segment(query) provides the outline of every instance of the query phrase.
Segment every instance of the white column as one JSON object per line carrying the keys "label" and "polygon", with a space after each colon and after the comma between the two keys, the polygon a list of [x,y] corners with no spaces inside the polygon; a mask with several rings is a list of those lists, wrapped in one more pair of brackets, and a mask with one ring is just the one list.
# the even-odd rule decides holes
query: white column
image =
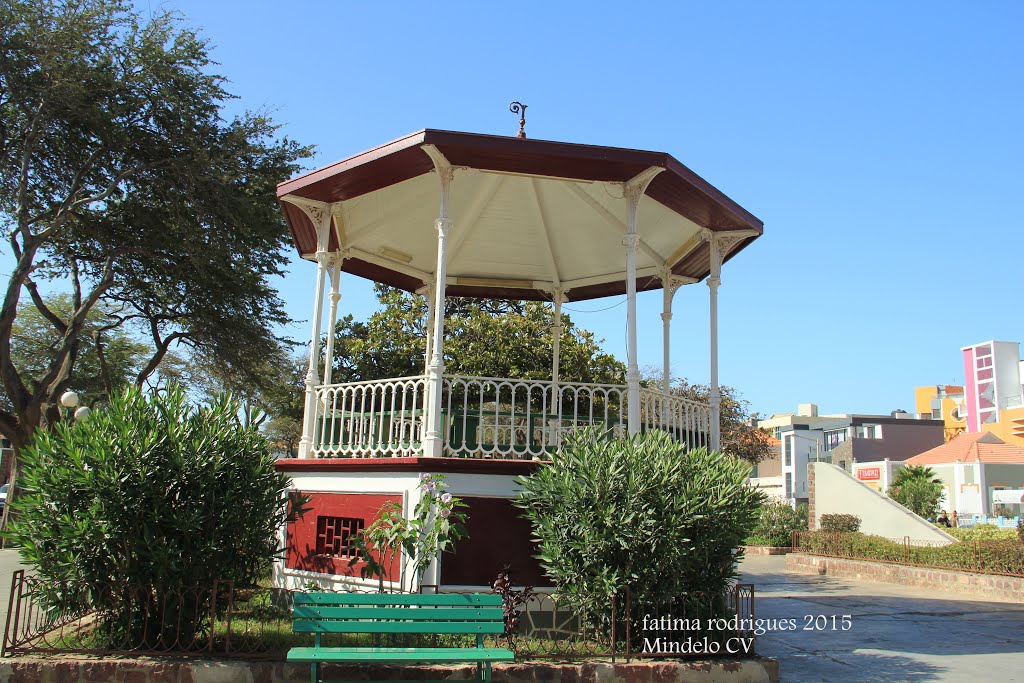
{"label": "white column", "polygon": [[667,273],[662,276],[663,294],[663,310],[661,317],[663,324],[663,366],[662,389],[665,394],[669,394],[671,385],[670,362],[670,334],[672,314],[672,306],[675,289],[671,274]]}
{"label": "white column", "polygon": [[331,256],[330,277],[331,282],[329,324],[326,344],[324,376],[323,384],[329,386],[332,382],[335,336],[339,302],[341,297],[340,290],[340,271],[342,263],[342,258],[340,253]]}
{"label": "white column", "polygon": [[551,329],[553,339],[552,382],[557,393],[557,386],[559,381],[560,359],[560,339],[562,331],[561,314],[563,299],[563,293],[557,290],[554,294],[554,308],[553,323]]}
{"label": "white column", "polygon": [[310,457],[310,451],[313,445],[317,408],[316,390],[319,371],[319,362],[320,340],[327,260],[328,256],[327,251],[317,251],[316,258],[318,263],[315,298],[315,305],[312,326],[309,363],[306,376],[305,405],[302,436],[299,445],[299,458],[305,458]]}
{"label": "white column", "polygon": [[710,251],[710,272],[707,282],[709,288],[710,306],[710,387],[711,427],[710,444],[712,450],[720,450],[721,428],[720,422],[721,404],[721,396],[718,375],[718,289],[720,285],[720,280],[722,260],[719,239],[710,231],[705,231],[705,238],[709,241]]}
{"label": "white column", "polygon": [[627,208],[627,233],[622,241],[626,249],[627,320],[627,417],[628,433],[635,436],[640,430],[640,377],[637,358],[636,283],[636,260],[639,238],[636,231],[638,205],[643,192],[642,188],[626,186]]}
{"label": "white column", "polygon": [[424,457],[439,457],[443,455],[442,417],[441,413],[444,363],[443,358],[444,307],[447,259],[446,248],[447,237],[451,224],[448,215],[449,192],[454,170],[449,166],[440,166],[437,171],[441,184],[441,196],[440,215],[436,222],[438,236],[437,263],[434,280],[433,327],[431,357],[427,372],[427,414],[427,432],[424,439]]}
{"label": "white column", "polygon": [[[426,376],[429,372],[429,367],[432,356],[432,339],[434,320],[434,284],[429,282],[424,295],[427,299],[427,308],[425,330],[425,347],[424,362],[422,373]],[[424,386],[423,407],[423,412],[421,416],[421,434],[426,435],[430,426],[428,418],[431,392],[429,382]]]}
{"label": "white column", "polygon": [[432,346],[434,319],[434,304],[435,288],[433,284],[428,284],[425,294],[427,300],[427,309],[425,329],[425,347],[424,364],[423,371],[425,375],[428,372],[432,354]]}

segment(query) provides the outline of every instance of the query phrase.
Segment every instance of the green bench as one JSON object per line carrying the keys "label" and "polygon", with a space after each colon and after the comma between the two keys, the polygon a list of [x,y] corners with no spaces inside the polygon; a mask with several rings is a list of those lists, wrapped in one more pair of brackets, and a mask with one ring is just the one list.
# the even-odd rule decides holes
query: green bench
{"label": "green bench", "polygon": [[[385,663],[390,664],[477,663],[477,681],[491,681],[491,662],[514,660],[514,652],[504,648],[487,648],[483,646],[483,635],[504,633],[504,615],[501,596],[493,594],[368,594],[309,592],[294,594],[293,630],[298,633],[314,633],[314,647],[295,647],[288,652],[287,662],[310,662],[312,683],[319,683],[322,663]],[[476,634],[476,647],[321,647],[321,635],[326,633],[369,634]]]}

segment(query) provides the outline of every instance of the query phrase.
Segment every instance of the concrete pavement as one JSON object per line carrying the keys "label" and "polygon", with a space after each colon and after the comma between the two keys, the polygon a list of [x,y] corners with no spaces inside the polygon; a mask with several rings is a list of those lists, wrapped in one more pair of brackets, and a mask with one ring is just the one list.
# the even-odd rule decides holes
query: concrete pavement
{"label": "concrete pavement", "polygon": [[15,570],[22,568],[19,555],[17,550],[9,549],[4,549],[0,551],[0,629],[3,629],[6,623],[10,594],[12,576]]}
{"label": "concrete pavement", "polygon": [[[784,556],[752,556],[741,562],[742,581],[756,584],[756,618],[793,621],[797,630],[775,630],[758,637],[758,653],[780,659],[782,683],[869,681],[980,683],[991,681],[1002,683],[1024,682],[1024,604],[1011,604],[895,585],[786,573]],[[850,616],[850,630],[842,630],[842,615]],[[836,630],[832,630],[832,616],[836,616]]]}

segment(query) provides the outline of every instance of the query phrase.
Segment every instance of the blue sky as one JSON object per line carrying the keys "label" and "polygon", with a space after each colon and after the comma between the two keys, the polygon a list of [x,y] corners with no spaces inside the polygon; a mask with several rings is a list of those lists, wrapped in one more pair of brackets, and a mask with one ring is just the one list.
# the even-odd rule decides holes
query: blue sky
{"label": "blue sky", "polygon": [[[764,221],[765,235],[725,266],[720,296],[721,380],[736,387],[762,413],[789,411],[810,400],[826,412],[912,410],[914,385],[962,382],[959,347],[986,339],[1024,340],[1021,305],[1021,246],[1024,144],[1021,130],[1024,5],[1013,2],[823,3],[819,2],[621,3],[581,2],[448,3],[252,2],[175,0],[162,5],[182,12],[208,36],[240,107],[272,109],[288,135],[319,147],[313,166],[328,163],[424,127],[513,135],[518,121],[507,109],[510,100],[527,102],[529,137],[668,151]],[[707,287],[687,286],[676,296],[672,351],[674,372],[696,381],[708,381]],[[568,305],[573,320],[605,337],[607,349],[624,358],[624,305],[599,313],[622,297]],[[280,288],[297,323],[288,333],[307,339],[315,267],[294,261]],[[640,365],[661,364],[660,293],[639,298]],[[368,282],[346,276],[341,310],[365,317],[375,305]]]}

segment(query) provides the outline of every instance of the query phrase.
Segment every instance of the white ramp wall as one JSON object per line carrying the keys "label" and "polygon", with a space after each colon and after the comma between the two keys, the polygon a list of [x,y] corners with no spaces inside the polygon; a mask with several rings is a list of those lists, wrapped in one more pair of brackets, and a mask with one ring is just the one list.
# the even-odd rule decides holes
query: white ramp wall
{"label": "white ramp wall", "polygon": [[860,529],[862,533],[901,540],[908,536],[912,541],[926,541],[930,544],[945,545],[956,542],[955,538],[921,518],[887,496],[871,488],[837,466],[821,462],[813,462],[809,464],[811,487],[811,508],[813,516],[814,529],[820,529],[821,516],[825,514],[853,514],[861,519]]}

